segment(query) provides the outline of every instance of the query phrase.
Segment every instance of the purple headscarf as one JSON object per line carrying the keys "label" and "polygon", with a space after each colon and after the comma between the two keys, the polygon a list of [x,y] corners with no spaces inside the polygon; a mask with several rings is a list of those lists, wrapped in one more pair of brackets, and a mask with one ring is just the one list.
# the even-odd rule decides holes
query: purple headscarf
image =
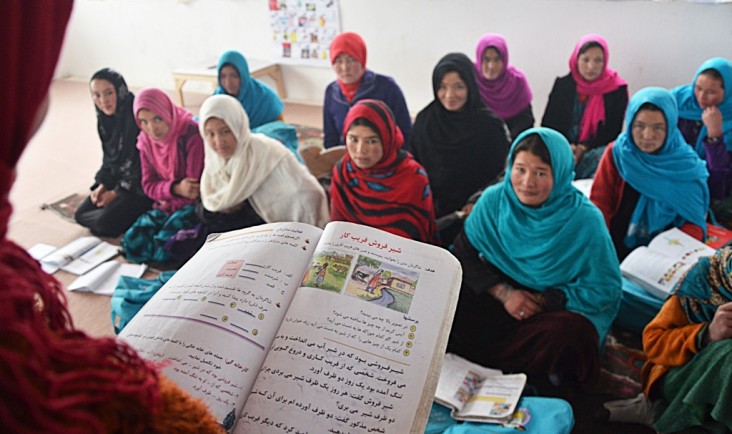
{"label": "purple headscarf", "polygon": [[[477,81],[481,96],[486,105],[498,115],[503,120],[513,117],[523,110],[531,103],[532,93],[528,82],[523,72],[509,64],[508,50],[505,39],[501,34],[489,33],[482,36],[478,43],[475,62]],[[495,48],[499,53],[504,64],[504,70],[496,80],[487,80],[484,76],[482,70],[482,61],[485,50],[490,47]]]}

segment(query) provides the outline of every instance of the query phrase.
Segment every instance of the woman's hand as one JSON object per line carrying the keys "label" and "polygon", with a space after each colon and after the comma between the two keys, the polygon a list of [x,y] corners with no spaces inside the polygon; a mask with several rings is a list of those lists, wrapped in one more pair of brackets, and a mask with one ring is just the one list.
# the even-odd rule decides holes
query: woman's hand
{"label": "woman's hand", "polygon": [[707,129],[707,137],[714,138],[720,138],[723,134],[722,128],[723,118],[721,113],[719,109],[715,106],[711,106],[703,110],[702,116],[702,120]]}
{"label": "woman's hand", "polygon": [[117,195],[115,190],[106,190],[98,195],[95,205],[100,208],[104,207],[109,204],[116,199]]}
{"label": "woman's hand", "polygon": [[720,306],[717,310],[711,322],[708,327],[708,343],[719,341],[725,339],[732,338],[732,302],[728,302]]}
{"label": "woman's hand", "polygon": [[531,317],[544,310],[538,298],[532,293],[528,291],[520,289],[515,289],[504,283],[501,283],[491,288],[490,293],[499,300],[503,304],[506,311],[514,318],[520,321]]}
{"label": "woman's hand", "polygon": [[581,160],[585,152],[587,151],[588,147],[584,144],[572,144],[569,146],[571,146],[574,156],[575,166]]}
{"label": "woman's hand", "polygon": [[198,180],[194,178],[185,178],[173,186],[173,193],[179,196],[184,197],[190,199],[197,199],[200,194],[200,185]]}
{"label": "woman's hand", "polygon": [[107,191],[104,186],[101,184],[99,185],[98,185],[96,189],[92,190],[90,194],[90,200],[94,205],[99,206],[98,203],[99,198],[103,193]]}

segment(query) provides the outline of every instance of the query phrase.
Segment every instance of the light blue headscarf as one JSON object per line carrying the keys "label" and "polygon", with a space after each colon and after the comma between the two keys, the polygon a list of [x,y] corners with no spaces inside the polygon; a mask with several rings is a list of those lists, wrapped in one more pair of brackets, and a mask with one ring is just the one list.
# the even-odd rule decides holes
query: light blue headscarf
{"label": "light blue headscarf", "polygon": [[[277,94],[267,85],[250,76],[250,73],[247,61],[242,54],[236,51],[231,50],[223,53],[219,59],[217,67],[217,75],[220,77],[222,67],[228,64],[232,66],[238,71],[241,81],[241,87],[238,95],[233,95],[242,105],[250,121],[250,128],[254,129],[262,125],[276,120],[282,113],[284,105]],[[219,85],[213,94],[227,94],[219,81]]]}
{"label": "light blue headscarf", "polygon": [[[724,140],[728,151],[732,151],[732,61],[721,57],[706,60],[698,69],[691,83],[676,87],[671,91],[676,99],[680,118],[697,121],[701,121],[703,110],[699,105],[694,93],[695,84],[700,74],[704,71],[709,69],[713,69],[719,72],[722,77],[725,93],[722,103],[718,106],[723,118],[723,125],[722,125]],[[705,158],[705,153],[703,144],[703,140],[707,135],[707,130],[706,126],[702,126],[697,141],[694,145],[701,158]]]}
{"label": "light blue headscarf", "polygon": [[[688,222],[698,226],[706,232],[706,215],[710,199],[707,183],[708,173],[706,165],[685,141],[677,126],[678,116],[676,102],[673,96],[668,90],[655,87],[640,89],[630,100],[626,114],[626,130],[617,137],[612,150],[615,165],[621,177],[641,194],[634,211],[625,240],[626,246],[631,247],[647,244],[651,238],[671,225],[679,227]],[[666,141],[656,154],[649,154],[642,151],[633,143],[632,132],[632,123],[641,106],[646,103],[651,103],[663,111],[667,125]]]}
{"label": "light blue headscarf", "polygon": [[[601,213],[571,182],[574,178],[574,163],[573,154],[568,142],[559,132],[546,128],[531,128],[518,136],[511,148],[504,181],[487,189],[478,200],[465,224],[465,231],[469,241],[485,259],[522,286],[540,292],[550,288],[563,290],[568,298],[566,309],[583,315],[594,324],[602,344],[608,330],[618,311],[621,297],[621,278],[616,254]],[[538,208],[522,205],[514,191],[510,179],[516,145],[530,134],[538,134],[549,151],[553,177],[553,188],[547,201]]]}

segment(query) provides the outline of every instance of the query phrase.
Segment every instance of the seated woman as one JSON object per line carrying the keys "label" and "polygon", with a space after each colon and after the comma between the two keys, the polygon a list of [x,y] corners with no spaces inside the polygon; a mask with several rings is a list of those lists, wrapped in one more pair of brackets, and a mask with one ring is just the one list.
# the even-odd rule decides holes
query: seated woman
{"label": "seated woman", "polygon": [[205,161],[201,182],[201,201],[197,206],[197,215],[207,226],[208,232],[224,232],[264,223],[290,221],[307,223],[321,227],[329,220],[328,205],[325,193],[316,180],[280,143],[262,134],[250,132],[247,114],[235,98],[225,95],[214,95],[205,100],[201,108],[199,130],[205,141]]}
{"label": "seated woman", "polygon": [[154,201],[153,209],[139,218],[121,239],[126,258],[135,262],[166,262],[187,260],[195,251],[179,252],[174,256],[171,238],[181,230],[189,229],[198,224],[194,204],[200,195],[199,181],[203,168],[204,159],[203,141],[199,133],[197,124],[190,113],[175,105],[162,90],[149,88],[141,90],[135,100],[133,108],[137,123],[141,130],[137,142],[142,168],[142,187],[146,195]]}
{"label": "seated woman", "polygon": [[709,193],[706,183],[708,174],[703,162],[685,142],[680,132],[676,127],[678,115],[674,99],[670,92],[661,88],[646,88],[637,92],[630,101],[626,118],[627,129],[606,150],[601,159],[592,187],[590,198],[601,211],[615,247],[618,259],[622,261],[635,247],[648,244],[655,235],[671,227],[680,227],[689,222],[683,229],[697,239],[703,240],[706,229],[705,219],[709,201]]}
{"label": "seated woman", "polygon": [[[452,53],[443,57],[435,67],[432,77],[434,100],[417,115],[410,145],[414,158],[426,169],[432,191],[436,218],[440,218],[462,208],[472,194],[496,178],[504,168],[509,145],[506,128],[502,120],[486,107],[481,99],[476,83],[474,66],[468,57],[460,53]],[[450,244],[459,231],[462,225],[453,225],[441,234],[441,240],[446,244]]]}
{"label": "seated woman", "polygon": [[732,390],[729,386],[732,375],[732,262],[732,250],[725,248],[710,257],[701,258],[680,282],[659,313],[643,331],[643,347],[648,359],[642,371],[642,380],[645,395],[654,402],[653,426],[659,433],[684,432],[688,428],[696,428],[700,432],[732,432]]}
{"label": "seated woman", "polygon": [[613,70],[608,68],[609,52],[605,39],[601,35],[592,34],[582,37],[576,46],[569,60],[570,74],[555,80],[542,121],[542,126],[554,129],[563,134],[571,144],[574,153],[577,179],[592,178],[606,145],[617,137],[621,130],[628,99],[627,83]]}
{"label": "seated woman", "polygon": [[339,34],[333,40],[330,47],[330,59],[338,80],[331,83],[326,89],[323,110],[324,148],[329,148],[340,145],[344,145],[344,120],[351,107],[361,100],[372,99],[383,101],[392,111],[406,143],[408,142],[412,127],[411,120],[405,99],[401,90],[394,80],[390,77],[374,73],[366,68],[366,62],[367,52],[365,43],[359,34],[349,32]]}
{"label": "seated woman", "polygon": [[242,53],[231,50],[222,54],[217,64],[219,86],[213,94],[226,94],[236,98],[240,102],[250,119],[250,128],[256,128],[267,123],[282,119],[284,105],[280,98],[269,86],[250,76],[248,64]]}
{"label": "seated woman", "polygon": [[428,178],[422,166],[414,160],[410,154],[402,149],[403,137],[388,106],[382,101],[362,100],[352,107],[344,123],[347,152],[334,168],[330,189],[331,207],[331,220],[354,222],[384,230],[388,232],[419,241],[435,243],[436,229],[432,197]]}
{"label": "seated woman", "polygon": [[509,64],[508,50],[505,39],[501,34],[489,33],[482,36],[477,45],[476,52],[475,68],[477,73],[477,82],[481,96],[486,106],[496,113],[506,124],[510,132],[512,140],[525,130],[534,126],[534,118],[531,105],[532,93],[528,82],[523,72]]}
{"label": "seated woman", "polygon": [[722,58],[712,58],[703,63],[690,84],[680,86],[672,90],[679,108],[679,127],[687,143],[691,144],[706,162],[710,177],[708,181],[713,212],[727,226],[732,225],[732,187],[732,91],[725,90],[732,87],[732,61]]}
{"label": "seated woman", "polygon": [[568,141],[558,132],[545,128],[533,128],[523,132],[515,141],[510,151],[506,178],[485,190],[466,221],[464,231],[455,239],[454,252],[463,267],[463,283],[447,350],[479,364],[509,372],[526,372],[534,384],[541,384],[548,376],[552,384],[590,381],[598,374],[600,349],[619,307],[621,282],[618,263],[608,233],[602,226],[602,216],[595,206],[571,184],[573,177],[573,156]]}
{"label": "seated woman", "polygon": [[117,71],[107,68],[95,72],[90,81],[90,88],[97,116],[97,130],[102,143],[103,162],[95,177],[95,182],[91,188],[91,193],[76,211],[75,218],[79,224],[90,229],[93,234],[101,236],[115,237],[126,231],[140,215],[150,209],[152,202],[144,193],[141,186],[141,172],[139,152],[135,146],[139,132],[132,109],[135,94],[130,92],[124,79]]}

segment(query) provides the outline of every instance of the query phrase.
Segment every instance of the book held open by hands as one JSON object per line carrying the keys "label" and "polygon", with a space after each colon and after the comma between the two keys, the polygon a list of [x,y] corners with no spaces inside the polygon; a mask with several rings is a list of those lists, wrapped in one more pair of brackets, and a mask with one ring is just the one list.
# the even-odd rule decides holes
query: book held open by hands
{"label": "book held open by hands", "polygon": [[150,360],[167,362],[163,373],[195,396],[203,399],[225,428],[235,433],[285,432],[390,433],[423,432],[433,400],[463,273],[457,260],[446,250],[400,237],[372,228],[344,222],[331,222],[324,230],[302,223],[274,223],[211,236],[204,245],[143,308],[119,335]]}

